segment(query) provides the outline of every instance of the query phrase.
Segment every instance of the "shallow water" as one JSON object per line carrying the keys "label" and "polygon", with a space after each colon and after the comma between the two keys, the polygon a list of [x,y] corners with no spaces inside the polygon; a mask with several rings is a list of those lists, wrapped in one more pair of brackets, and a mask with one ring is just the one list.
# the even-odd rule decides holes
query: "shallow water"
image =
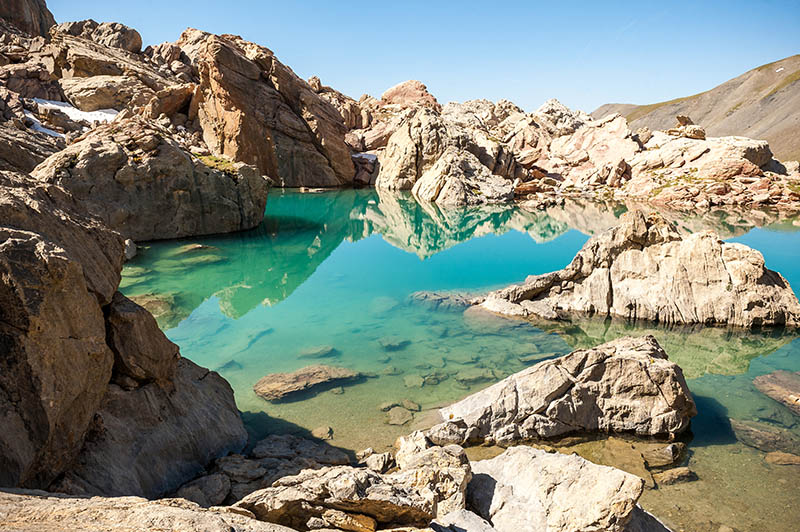
{"label": "shallow water", "polygon": [[[716,531],[721,523],[742,530],[792,530],[799,521],[800,467],[766,465],[762,453],[736,442],[728,417],[766,422],[800,435],[800,418],[753,388],[752,377],[779,369],[800,370],[800,341],[795,334],[779,331],[745,333],[717,328],[635,327],[593,320],[566,325],[534,324],[457,310],[434,309],[408,299],[410,294],[423,290],[480,292],[565,266],[592,233],[611,227],[627,206],[578,202],[534,212],[506,206],[443,211],[416,203],[409,195],[360,190],[320,193],[271,192],[265,222],[256,230],[236,235],[151,244],[124,269],[123,290],[157,312],[160,324],[186,357],[220,372],[232,384],[248,427],[255,437],[270,431],[303,433],[324,425],[334,428],[333,444],[349,450],[389,448],[396,437],[434,422],[436,409],[541,360],[628,334],[655,334],[672,359],[683,367],[701,414],[693,421],[688,464],[700,476],[696,482],[647,491],[642,504],[678,529]],[[800,223],[791,219],[776,223],[768,212],[718,212],[699,217],[668,213],[683,231],[708,229],[761,250],[769,267],[780,271],[794,287],[800,286]],[[315,363],[345,366],[367,374],[362,379],[320,388],[278,403],[267,403],[253,393],[252,386],[264,374],[292,370]],[[389,426],[380,405],[405,399],[417,402],[422,408],[406,426]],[[300,356],[310,348],[329,345],[336,349],[320,360]],[[590,447],[573,449],[595,460]],[[395,344],[390,351],[380,345],[388,339]]]}

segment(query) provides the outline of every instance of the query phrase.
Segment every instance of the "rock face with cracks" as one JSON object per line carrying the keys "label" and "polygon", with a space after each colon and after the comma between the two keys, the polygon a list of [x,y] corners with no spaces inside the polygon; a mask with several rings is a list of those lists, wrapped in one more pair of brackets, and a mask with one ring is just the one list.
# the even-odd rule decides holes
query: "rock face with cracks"
{"label": "rock face with cracks", "polygon": [[467,494],[469,504],[480,516],[489,521],[498,532],[514,532],[522,530],[533,532],[585,532],[589,531],[624,532],[636,508],[636,503],[643,491],[644,483],[640,478],[613,468],[594,464],[578,456],[547,452],[529,447],[513,447],[493,459],[473,462],[474,477],[469,485]]}
{"label": "rock face with cracks", "polygon": [[60,185],[68,190],[94,214],[126,237],[137,241],[229,232],[256,227],[263,218],[269,183],[252,166],[229,163],[229,168],[219,169],[209,166],[186,152],[173,140],[167,131],[143,119],[134,117],[98,127],[76,142],[45,160],[32,171],[32,176],[41,181]]}
{"label": "rock face with cracks", "polygon": [[579,350],[559,358],[539,363],[439,411],[449,430],[437,425],[431,432],[431,437],[438,442],[464,443],[470,441],[488,441],[506,445],[514,442],[556,437],[573,432],[629,432],[640,436],[676,434],[688,428],[690,419],[698,413],[680,368],[667,359],[667,355],[651,335],[638,338],[624,337],[587,350]]}
{"label": "rock face with cracks", "polygon": [[552,273],[528,277],[525,282],[489,294],[481,304],[483,308],[501,314],[544,319],[567,319],[572,315],[590,315],[675,324],[715,324],[748,327],[780,325],[800,326],[800,303],[786,280],[777,272],[766,269],[762,253],[741,244],[723,242],[712,232],[700,232],[684,237],[662,215],[631,211],[621,217],[619,225],[590,239],[566,268]]}

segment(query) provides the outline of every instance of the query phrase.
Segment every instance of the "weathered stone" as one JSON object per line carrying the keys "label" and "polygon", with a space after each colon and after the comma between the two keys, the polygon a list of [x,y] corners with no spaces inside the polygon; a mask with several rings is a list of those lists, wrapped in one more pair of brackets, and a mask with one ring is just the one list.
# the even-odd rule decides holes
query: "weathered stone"
{"label": "weathered stone", "polygon": [[141,107],[148,103],[155,93],[135,77],[127,76],[120,76],[98,75],[99,76],[60,79],[59,83],[67,99],[77,108],[83,111],[93,111],[101,109],[112,109],[121,110],[128,107]]}
{"label": "weathered stone", "polygon": [[63,139],[57,138],[28,129],[20,129],[13,126],[8,122],[0,122],[0,171],[12,171],[28,173],[48,157],[65,147]]}
{"label": "weathered stone", "polygon": [[138,241],[227,232],[251,228],[259,224],[263,217],[269,183],[250,166],[237,164],[221,170],[208,166],[183,150],[165,130],[138,117],[113,122],[96,128],[81,139],[41,163],[31,174],[38,180],[61,185],[68,190],[94,214],[125,236]]}
{"label": "weathered stone", "polygon": [[778,451],[774,451],[766,454],[765,457],[765,461],[770,464],[779,465],[793,465],[800,466],[800,455]]}
{"label": "weathered stone", "polygon": [[205,142],[213,154],[227,156],[234,160],[254,165],[281,186],[338,186],[352,183],[354,171],[349,149],[344,141],[345,128],[337,109],[313,91],[310,86],[279,61],[270,50],[232,35],[219,36],[189,29],[182,34],[178,44],[189,59],[200,82],[191,105],[190,118],[197,117]]}
{"label": "weathered stone", "polygon": [[800,304],[786,280],[778,273],[765,268],[762,254],[741,244],[723,242],[712,232],[700,232],[683,237],[662,215],[631,211],[621,217],[619,225],[590,239],[567,267],[562,270],[528,278],[524,283],[491,293],[482,304],[484,308],[502,314],[558,319],[580,314],[660,322],[668,324],[681,323],[726,324],[745,327],[800,324]]}
{"label": "weathered stone", "polygon": [[559,358],[542,362],[513,375],[440,411],[443,420],[463,420],[468,428],[470,437],[506,444],[517,441],[553,437],[576,431],[603,432],[630,432],[640,435],[672,434],[684,431],[697,410],[679,367],[667,360],[667,355],[651,335],[638,338],[624,337],[588,350],[579,350]]}
{"label": "weathered stone", "polygon": [[800,372],[792,372],[779,370],[769,374],[756,377],[753,382],[757,389],[769,397],[785,405],[796,414],[800,416]]}
{"label": "weathered stone", "polygon": [[281,478],[270,487],[252,493],[235,505],[254,512],[258,519],[299,529],[303,528],[311,517],[322,517],[325,510],[332,509],[351,514],[368,515],[381,526],[389,523],[422,527],[427,525],[434,516],[435,503],[399,483],[395,483],[367,469],[356,469],[345,465],[318,470],[306,470],[295,476]]}
{"label": "weathered stone", "polygon": [[653,476],[658,485],[669,485],[697,480],[697,475],[687,467],[679,467],[666,470],[662,472],[656,473]]}
{"label": "weathered stone", "polygon": [[89,19],[81,21],[61,23],[55,26],[52,32],[64,33],[89,40],[105,47],[119,48],[128,52],[137,53],[141,52],[142,40],[140,34],[135,30],[122,24],[114,22],[108,22],[98,23],[93,20]]}
{"label": "weathered stone", "polygon": [[285,459],[306,458],[322,464],[333,465],[340,465],[349,464],[350,460],[344,452],[327,444],[310,440],[287,434],[271,435],[259,441],[250,452],[255,458]]}
{"label": "weathered stone", "polygon": [[435,532],[491,532],[495,531],[491,524],[476,514],[466,509],[462,509],[451,512],[436,519],[430,524],[430,528]]}
{"label": "weathered stone", "polygon": [[231,482],[228,476],[222,473],[212,473],[214,474],[205,475],[187,483],[180,487],[176,493],[178,497],[183,498],[196,503],[203,507],[217,506],[223,504],[229,494],[231,487]]}
{"label": "weathered stone", "polygon": [[760,450],[766,452],[773,452],[778,451],[790,453],[798,453],[800,450],[800,438],[791,432],[776,426],[760,422],[730,419],[731,426],[737,439],[743,444]]}
{"label": "weathered stone", "polygon": [[92,531],[111,530],[130,532],[145,530],[177,530],[189,532],[294,532],[290,529],[279,525],[257,521],[252,515],[238,508],[218,507],[205,509],[192,502],[181,499],[164,499],[152,501],[137,497],[103,497],[79,498],[38,491],[0,492],[0,516],[5,528],[19,532],[32,532],[72,530]]}
{"label": "weathered stone", "polygon": [[681,442],[675,442],[660,448],[646,451],[642,453],[642,455],[648,468],[661,467],[671,465],[677,461],[686,450],[686,444]]}
{"label": "weathered stone", "polygon": [[394,467],[395,462],[391,453],[385,452],[387,453],[375,453],[371,454],[363,460],[363,464],[368,468],[378,473],[384,473]]}
{"label": "weathered stone", "polygon": [[468,486],[467,501],[478,515],[491,522],[498,532],[515,532],[520,530],[577,532],[587,530],[624,531],[643,489],[643,481],[635,476],[609,467],[592,464],[576,455],[550,454],[544,451],[528,447],[512,447],[496,458],[472,463],[473,477]]}
{"label": "weathered stone", "polygon": [[305,367],[294,372],[271,374],[261,378],[253,387],[256,394],[266,400],[277,400],[293,393],[308,389],[320,384],[341,380],[347,380],[357,378],[360,374],[348,369],[317,364]]}
{"label": "weathered stone", "polygon": [[435,163],[418,178],[412,189],[412,194],[419,199],[447,206],[462,205],[474,205],[486,203],[498,203],[510,201],[515,193],[512,181],[494,175],[473,155],[467,151],[449,146]]}
{"label": "weathered stone", "polygon": [[386,90],[381,97],[381,105],[396,105],[403,107],[425,106],[440,111],[441,107],[434,96],[429,93],[426,86],[418,80],[408,80],[392,87]]}
{"label": "weathered stone", "polygon": [[45,0],[11,0],[0,3],[0,18],[12,24],[17,28],[30,35],[37,36],[47,36],[50,28],[55,24],[55,20],[51,12],[47,9]]}
{"label": "weathered stone", "polygon": [[247,435],[235,404],[231,387],[221,376],[181,358],[173,379],[174,391],[166,391],[154,382],[127,392],[114,384],[109,386],[80,455],[65,476],[54,486],[56,490],[76,494],[104,495],[108,496],[131,494],[157,498],[174,491],[188,479],[194,477],[216,458],[243,449]]}

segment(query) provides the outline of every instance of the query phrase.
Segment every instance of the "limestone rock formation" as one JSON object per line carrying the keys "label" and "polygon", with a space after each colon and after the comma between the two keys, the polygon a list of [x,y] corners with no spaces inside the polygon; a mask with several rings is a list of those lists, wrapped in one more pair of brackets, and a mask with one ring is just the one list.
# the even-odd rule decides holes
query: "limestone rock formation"
{"label": "limestone rock formation", "polygon": [[141,52],[142,40],[140,34],[135,30],[122,24],[114,22],[108,22],[98,23],[93,20],[89,19],[82,21],[59,23],[53,31],[80,37],[107,47],[119,48],[132,53],[137,53]]}
{"label": "limestone rock formation", "polygon": [[213,154],[227,156],[234,160],[251,164],[282,186],[338,186],[352,183],[354,171],[349,149],[344,141],[345,130],[341,115],[334,106],[314,92],[310,86],[279,61],[269,49],[230,35],[218,36],[190,29],[184,32],[177,44],[189,59],[199,85],[192,103],[191,118],[197,117],[205,142]]}
{"label": "limestone rock formation", "polygon": [[447,206],[466,205],[507,202],[514,198],[513,183],[505,178],[493,175],[489,171],[475,156],[466,151],[462,151],[450,146],[432,166],[421,175],[412,188],[412,193],[419,199]]}
{"label": "limestone rock formation", "polygon": [[151,501],[138,497],[98,497],[86,498],[72,497],[35,490],[15,490],[10,492],[0,491],[0,519],[5,529],[17,532],[35,532],[63,530],[137,532],[144,530],[178,530],[188,532],[293,532],[289,528],[259,521],[246,511],[238,508],[220,507],[205,509],[192,502],[180,499],[165,499]]}
{"label": "limestone rock formation", "polygon": [[554,454],[528,447],[512,447],[496,458],[472,463],[474,475],[469,485],[467,495],[470,506],[483,518],[489,521],[498,532],[516,532],[522,530],[534,532],[572,532],[596,530],[623,532],[631,518],[643,489],[643,481],[636,476],[605,466],[595,465],[575,455]]}
{"label": "limestone rock formation", "polygon": [[788,283],[780,274],[766,268],[761,253],[743,245],[723,242],[712,232],[700,232],[683,237],[662,215],[631,211],[621,217],[619,225],[590,239],[567,267],[562,270],[528,278],[525,282],[491,293],[481,305],[486,309],[502,314],[551,319],[566,319],[579,314],[621,318],[632,321],[642,320],[671,324],[678,323],[725,324],[744,327],[779,325],[797,326],[800,322],[800,304]]}
{"label": "limestone rock formation", "polygon": [[[235,506],[251,511],[258,519],[304,530],[311,519],[321,520],[319,528],[339,528],[347,530],[375,529],[390,524],[408,526],[424,527],[433,519],[435,512],[435,502],[404,486],[367,469],[358,469],[346,466],[339,466],[318,470],[306,470],[295,476],[281,478],[268,488],[254,492],[238,502]],[[343,523],[354,520],[363,521],[367,526],[354,529]]]}
{"label": "limestone rock formation", "polygon": [[339,112],[346,129],[348,130],[368,128],[372,119],[371,114],[368,108],[362,108],[357,101],[328,86],[322,85],[321,81],[316,75],[307,80],[311,88],[324,99],[331,103]]}
{"label": "limestone rock formation", "polygon": [[96,75],[91,77],[71,78],[60,79],[59,83],[67,99],[77,108],[83,111],[94,111],[100,109],[112,109],[121,110],[128,107],[132,108],[141,107],[148,103],[156,93],[135,77],[127,76]]}
{"label": "limestone rock formation", "polygon": [[49,28],[55,24],[55,20],[51,12],[47,9],[45,0],[10,0],[0,3],[0,18],[5,20],[12,24],[17,28],[30,35],[35,36],[47,36]]}
{"label": "limestone rock formation", "polygon": [[49,156],[64,148],[64,141],[42,133],[33,132],[33,130],[16,127],[10,121],[0,122],[0,171],[29,172]]}
{"label": "limestone rock formation", "polygon": [[278,400],[290,394],[309,389],[317,385],[330,382],[353,379],[358,377],[360,373],[344,368],[318,364],[305,367],[291,373],[277,373],[264,376],[253,387],[255,393],[266,400]]}
{"label": "limestone rock formation", "polygon": [[94,214],[123,235],[136,241],[229,232],[256,227],[263,219],[268,183],[252,166],[237,164],[218,169],[208,165],[183,150],[165,129],[133,116],[98,127],[62,151],[50,157],[33,170],[32,176],[41,181],[57,184],[68,190]]}
{"label": "limestone rock formation", "polygon": [[[146,311],[116,293],[123,261],[124,239],[84,212],[77,200],[62,187],[0,172],[0,335],[6,350],[0,385],[0,406],[4,429],[0,437],[0,486],[49,487],[68,492],[160,495],[177,487],[220,455],[243,448],[247,436],[228,384],[217,375],[178,358],[177,347],[167,340]],[[205,428],[211,424],[216,428],[210,434]]]}
{"label": "limestone rock formation", "polygon": [[428,107],[437,111],[441,111],[441,106],[433,95],[428,92],[427,88],[422,82],[415,80],[408,80],[392,87],[386,90],[381,97],[381,105],[396,105],[401,107],[420,106]]}
{"label": "limestone rock formation", "polygon": [[536,364],[458,402],[439,411],[448,426],[445,432],[440,425],[431,430],[434,440],[458,443],[488,441],[503,444],[520,441],[556,437],[576,431],[593,432],[628,432],[640,435],[658,435],[677,434],[688,428],[690,419],[698,413],[680,368],[667,359],[667,355],[651,335],[638,338],[624,337],[587,350],[578,350],[564,356]]}

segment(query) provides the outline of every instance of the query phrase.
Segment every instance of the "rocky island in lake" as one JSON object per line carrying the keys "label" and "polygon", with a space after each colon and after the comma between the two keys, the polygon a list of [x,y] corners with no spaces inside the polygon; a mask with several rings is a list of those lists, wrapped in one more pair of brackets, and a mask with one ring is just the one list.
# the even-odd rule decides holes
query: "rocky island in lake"
{"label": "rocky island in lake", "polygon": [[[487,6],[431,7],[424,18],[412,6],[356,8],[231,4],[211,13],[177,1],[150,13],[145,6],[107,5],[120,21],[81,20],[84,6],[50,0],[0,0],[0,530],[320,532],[622,532],[794,530],[800,518],[800,305],[795,288],[800,285],[800,55],[757,67],[708,91],[679,99],[648,65],[622,68],[614,41],[647,52],[691,92],[698,68],[674,48],[666,55],[632,23],[577,49],[573,39],[554,50],[568,16],[581,37],[618,18],[612,6],[586,6],[591,28],[564,7],[511,8],[500,29],[486,26]],[[764,56],[786,52],[776,44],[796,26],[800,11],[784,5],[778,19],[752,12],[747,24],[775,25],[776,42],[753,43]],[[708,36],[694,32],[712,79],[734,76],[721,66],[734,46],[702,46]],[[574,76],[575,57],[598,54],[615,63]],[[684,6],[657,14],[643,4],[636,16],[665,17],[691,30]],[[634,94],[649,105],[605,104],[589,114],[576,108]],[[705,22],[743,32],[749,27],[713,14]],[[645,91],[628,82],[634,74],[653,82]],[[139,19],[142,33],[124,23]]]}

